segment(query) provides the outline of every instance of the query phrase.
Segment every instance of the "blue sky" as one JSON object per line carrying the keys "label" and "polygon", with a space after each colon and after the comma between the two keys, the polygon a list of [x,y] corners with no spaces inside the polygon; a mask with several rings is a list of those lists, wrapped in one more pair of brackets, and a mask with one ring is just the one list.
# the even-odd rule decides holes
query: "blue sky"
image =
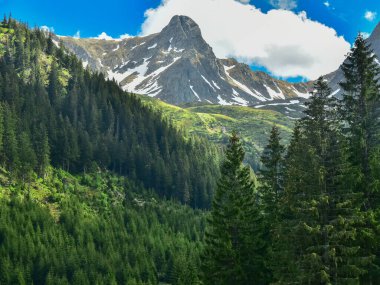
{"label": "blue sky", "polygon": [[[11,13],[13,17],[27,23],[31,26],[43,26],[53,27],[55,32],[60,35],[73,35],[80,30],[80,37],[93,37],[105,32],[114,38],[124,34],[136,35],[142,32],[142,25],[146,19],[143,14],[150,8],[156,8],[161,4],[161,0],[110,0],[106,1],[96,0],[89,1],[73,0],[58,1],[44,0],[0,0],[0,12],[4,14]],[[343,36],[347,42],[352,43],[359,31],[368,33],[372,31],[380,19],[380,0],[368,0],[362,1],[354,0],[252,0],[248,3],[266,13],[272,9],[285,8],[297,14],[305,10],[308,19],[321,23],[334,29],[338,36]],[[285,76],[292,80],[300,80],[300,76]],[[282,74],[274,70],[275,75]],[[248,2],[248,0],[238,0],[242,2]],[[264,70],[272,68],[264,66]],[[214,11],[209,11],[211,16]],[[256,65],[250,62],[251,66]]]}

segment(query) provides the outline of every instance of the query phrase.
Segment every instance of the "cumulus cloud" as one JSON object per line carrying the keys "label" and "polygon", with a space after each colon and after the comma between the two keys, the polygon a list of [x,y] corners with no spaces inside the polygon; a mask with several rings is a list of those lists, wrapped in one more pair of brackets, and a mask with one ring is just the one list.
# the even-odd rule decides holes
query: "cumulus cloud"
{"label": "cumulus cloud", "polygon": [[128,34],[123,34],[119,36],[120,41],[121,40],[131,38],[132,36]]}
{"label": "cumulus cloud", "polygon": [[270,4],[276,8],[280,9],[291,10],[297,7],[297,1],[295,0],[270,0]]}
{"label": "cumulus cloud", "polygon": [[205,40],[212,46],[214,51],[219,58],[234,57],[248,64],[258,64],[264,66],[274,75],[285,78],[299,76],[310,79],[315,79],[319,76],[336,70],[343,61],[350,47],[349,43],[345,41],[343,37],[338,36],[335,30],[315,21],[308,19],[305,12],[297,14],[287,10],[271,10],[266,13],[249,4],[243,4],[233,0],[164,0],[158,8],[147,10],[145,14],[146,18],[142,26],[142,36],[158,32],[169,23],[172,16],[177,15],[187,15],[200,25]]}
{"label": "cumulus cloud", "polygon": [[364,39],[365,39],[369,38],[371,34],[367,32],[363,32],[361,33]]}
{"label": "cumulus cloud", "polygon": [[78,38],[79,40],[80,36],[80,31],[78,30],[73,36],[73,38]]}
{"label": "cumulus cloud", "polygon": [[327,1],[323,3],[326,7],[330,7],[330,5],[331,5],[329,1]]}
{"label": "cumulus cloud", "polygon": [[44,25],[40,27],[41,30],[45,32],[50,33],[48,32],[54,33],[54,27],[49,27],[45,25]]}
{"label": "cumulus cloud", "polygon": [[106,32],[102,32],[102,33],[97,36],[98,37],[93,37],[93,39],[107,40],[111,40],[120,41],[124,39],[126,39],[132,37],[131,35],[127,34],[123,34],[118,37],[120,38],[114,38],[106,34]]}
{"label": "cumulus cloud", "polygon": [[242,2],[240,3],[246,4],[250,3],[250,0],[235,0],[240,2]]}
{"label": "cumulus cloud", "polygon": [[373,21],[377,16],[377,13],[372,11],[366,11],[364,15],[364,18],[369,21]]}
{"label": "cumulus cloud", "polygon": [[109,36],[104,32],[103,32],[96,37],[95,38],[95,39],[108,40],[112,40],[114,39],[110,36]]}

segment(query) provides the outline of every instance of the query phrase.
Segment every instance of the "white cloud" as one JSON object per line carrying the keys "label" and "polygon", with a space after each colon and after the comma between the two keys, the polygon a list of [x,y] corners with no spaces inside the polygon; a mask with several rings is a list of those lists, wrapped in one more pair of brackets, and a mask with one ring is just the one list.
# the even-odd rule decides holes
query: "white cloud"
{"label": "white cloud", "polygon": [[50,32],[54,33],[54,27],[49,27],[45,25],[44,25],[40,27],[41,30],[48,33]]}
{"label": "white cloud", "polygon": [[103,32],[96,37],[95,38],[95,39],[108,40],[112,40],[114,39],[110,36],[109,36],[104,32]]}
{"label": "white cloud", "polygon": [[127,39],[133,37],[131,35],[127,34],[123,34],[119,36],[119,40]]}
{"label": "white cloud", "polygon": [[106,32],[102,32],[102,33],[97,36],[98,37],[93,37],[93,39],[107,40],[122,41],[120,40],[131,38],[132,36],[128,34],[123,34],[118,37],[120,38],[114,38],[106,34]]}
{"label": "white cloud", "polygon": [[377,13],[372,11],[366,11],[364,15],[364,18],[369,21],[373,21],[377,16]]}
{"label": "white cloud", "polygon": [[270,4],[276,8],[281,9],[287,10],[291,10],[297,7],[297,1],[295,0],[270,0]]}
{"label": "white cloud", "polygon": [[73,36],[73,38],[78,38],[79,40],[80,36],[80,31],[78,30]]}
{"label": "white cloud", "polygon": [[246,4],[250,3],[250,0],[235,0],[244,4]]}
{"label": "white cloud", "polygon": [[234,57],[248,64],[259,64],[265,67],[276,76],[285,77],[301,76],[310,79],[315,79],[319,76],[336,70],[343,61],[351,45],[336,34],[335,30],[315,21],[308,19],[305,12],[298,14],[284,10],[272,10],[265,13],[251,5],[243,4],[233,0],[163,0],[162,4],[155,9],[146,10],[146,19],[142,26],[142,36],[158,32],[169,23],[172,16],[177,15],[187,15],[200,25],[205,40],[212,46],[214,51],[219,58]]}
{"label": "white cloud", "polygon": [[365,39],[369,38],[371,34],[367,32],[363,32],[361,33],[364,39]]}
{"label": "white cloud", "polygon": [[327,1],[323,3],[326,7],[330,7],[330,5],[331,5],[329,1]]}

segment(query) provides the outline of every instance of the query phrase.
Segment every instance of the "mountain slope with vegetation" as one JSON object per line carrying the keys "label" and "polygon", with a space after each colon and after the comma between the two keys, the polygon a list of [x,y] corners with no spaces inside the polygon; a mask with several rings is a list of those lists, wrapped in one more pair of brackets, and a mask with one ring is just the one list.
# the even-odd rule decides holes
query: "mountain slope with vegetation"
{"label": "mountain slope with vegetation", "polygon": [[366,40],[359,34],[342,68],[344,80],[339,84],[343,91],[342,101],[335,98],[328,82],[321,76],[315,83],[313,93],[304,111],[304,116],[297,121],[289,146],[285,147],[281,142],[281,137],[277,127],[273,127],[268,142],[261,157],[263,166],[258,173],[259,188],[254,189],[254,183],[243,163],[244,151],[240,140],[235,134],[231,137],[221,169],[221,176],[216,188],[210,217],[207,224],[202,262],[202,278],[205,285],[224,284],[292,284],[357,285],[380,284],[379,258],[380,246],[379,234],[380,216],[380,198],[379,194],[380,170],[380,70],[377,57]]}
{"label": "mountain slope with vegetation", "polygon": [[289,142],[291,132],[294,125],[294,120],[276,111],[256,109],[251,107],[235,106],[205,105],[182,107],[171,105],[156,99],[145,97],[141,97],[142,102],[162,113],[163,116],[167,118],[187,134],[195,134],[206,138],[212,142],[222,146],[226,145],[231,134],[235,129],[239,134],[243,142],[246,153],[245,162],[249,163],[253,169],[257,170],[260,165],[260,156],[263,149],[267,142],[267,138],[273,125],[277,125],[280,129],[283,139],[284,145]]}
{"label": "mountain slope with vegetation", "polygon": [[[22,183],[8,183],[0,188],[0,284],[157,284],[161,282],[168,284],[183,284],[181,280],[185,280],[186,284],[194,284],[198,281],[197,272],[199,268],[199,254],[202,244],[206,213],[175,202],[162,200],[153,191],[148,191],[125,178],[106,172],[91,174],[72,175],[64,171],[49,167],[45,179],[37,179],[29,183],[26,190]],[[10,173],[1,168],[2,184],[7,179],[12,179]]]}
{"label": "mountain slope with vegetation", "polygon": [[121,90],[115,82],[105,80],[102,74],[93,73],[83,69],[82,64],[76,57],[62,48],[57,48],[51,37],[38,29],[31,30],[11,19],[1,22],[0,45],[0,163],[16,177],[26,181],[32,179],[33,174],[43,177],[49,164],[74,173],[93,171],[99,169],[107,169],[141,183],[147,188],[153,188],[160,197],[173,198],[196,207],[209,207],[212,190],[218,173],[218,149],[209,144],[206,140],[195,137],[184,139],[182,134],[174,126],[163,120],[160,114],[142,104],[139,98]]}
{"label": "mountain slope with vegetation", "polygon": [[105,80],[103,75],[84,70],[80,61],[65,49],[56,47],[51,38],[39,29],[32,29],[11,19],[4,19],[0,25],[0,284],[185,284],[198,283],[199,254],[202,244],[206,213],[193,208],[207,208],[219,171],[219,149],[197,136],[186,137],[156,111],[144,105],[138,97],[122,91],[115,82]]}

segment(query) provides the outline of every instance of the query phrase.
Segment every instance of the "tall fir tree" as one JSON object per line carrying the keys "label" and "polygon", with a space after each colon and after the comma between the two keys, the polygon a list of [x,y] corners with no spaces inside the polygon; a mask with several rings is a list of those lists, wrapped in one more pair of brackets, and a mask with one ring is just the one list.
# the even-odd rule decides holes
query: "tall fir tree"
{"label": "tall fir tree", "polygon": [[275,254],[278,245],[276,238],[279,228],[278,230],[280,215],[280,204],[283,194],[284,156],[285,148],[281,143],[280,133],[278,127],[273,126],[269,138],[268,144],[265,148],[261,157],[262,166],[259,175],[259,182],[258,193],[260,198],[264,219],[266,242],[266,253],[265,262],[267,269],[269,281],[272,278],[270,273],[272,267],[277,267],[277,258]]}
{"label": "tall fir tree", "polygon": [[357,227],[363,226],[364,216],[360,206],[360,195],[354,192],[355,183],[352,169],[347,161],[347,151],[344,140],[338,130],[334,105],[334,99],[330,98],[331,91],[323,78],[319,78],[315,85],[315,91],[307,105],[305,116],[300,122],[289,149],[286,175],[285,180],[285,193],[282,206],[283,214],[281,229],[279,239],[284,243],[279,252],[279,260],[284,261],[279,266],[275,275],[279,284],[358,284],[359,278],[364,272],[365,267],[371,262],[372,256],[363,254],[357,241]]}
{"label": "tall fir tree", "polygon": [[367,206],[370,207],[372,190],[371,184],[373,183],[374,175],[371,171],[371,157],[374,151],[380,143],[380,123],[378,119],[378,109],[380,105],[380,85],[379,81],[380,75],[380,67],[377,62],[377,58],[373,51],[362,35],[358,35],[354,45],[345,62],[342,66],[345,79],[340,84],[344,92],[341,108],[341,112],[346,128],[346,134],[350,141],[351,159],[352,163],[356,166],[363,175],[362,180],[362,190],[368,199]]}
{"label": "tall fir tree", "polygon": [[273,125],[269,139],[268,144],[265,148],[261,157],[262,168],[260,170],[260,185],[259,189],[263,202],[265,212],[271,222],[277,221],[279,203],[283,190],[284,155],[285,147],[281,143],[280,133],[278,127],[274,126]]}
{"label": "tall fir tree", "polygon": [[363,251],[367,254],[375,254],[378,258],[372,265],[368,267],[368,274],[363,278],[363,282],[370,284],[376,284],[380,283],[380,234],[379,226],[380,216],[380,177],[379,173],[380,163],[380,123],[379,119],[380,111],[380,85],[379,81],[380,75],[380,68],[378,60],[371,47],[360,33],[342,68],[345,80],[340,84],[344,93],[341,108],[341,114],[349,143],[350,151],[350,160],[358,175],[356,192],[363,194],[363,206],[367,217],[365,230],[359,230]]}
{"label": "tall fir tree", "polygon": [[249,284],[264,284],[264,267],[263,263],[264,247],[262,223],[262,217],[258,208],[254,193],[254,185],[249,167],[242,164],[244,157],[244,151],[239,138],[236,133],[233,133],[226,151],[225,159],[221,167],[221,176],[217,187],[212,205],[211,216],[208,222],[203,260],[203,275],[204,283],[212,285]]}

